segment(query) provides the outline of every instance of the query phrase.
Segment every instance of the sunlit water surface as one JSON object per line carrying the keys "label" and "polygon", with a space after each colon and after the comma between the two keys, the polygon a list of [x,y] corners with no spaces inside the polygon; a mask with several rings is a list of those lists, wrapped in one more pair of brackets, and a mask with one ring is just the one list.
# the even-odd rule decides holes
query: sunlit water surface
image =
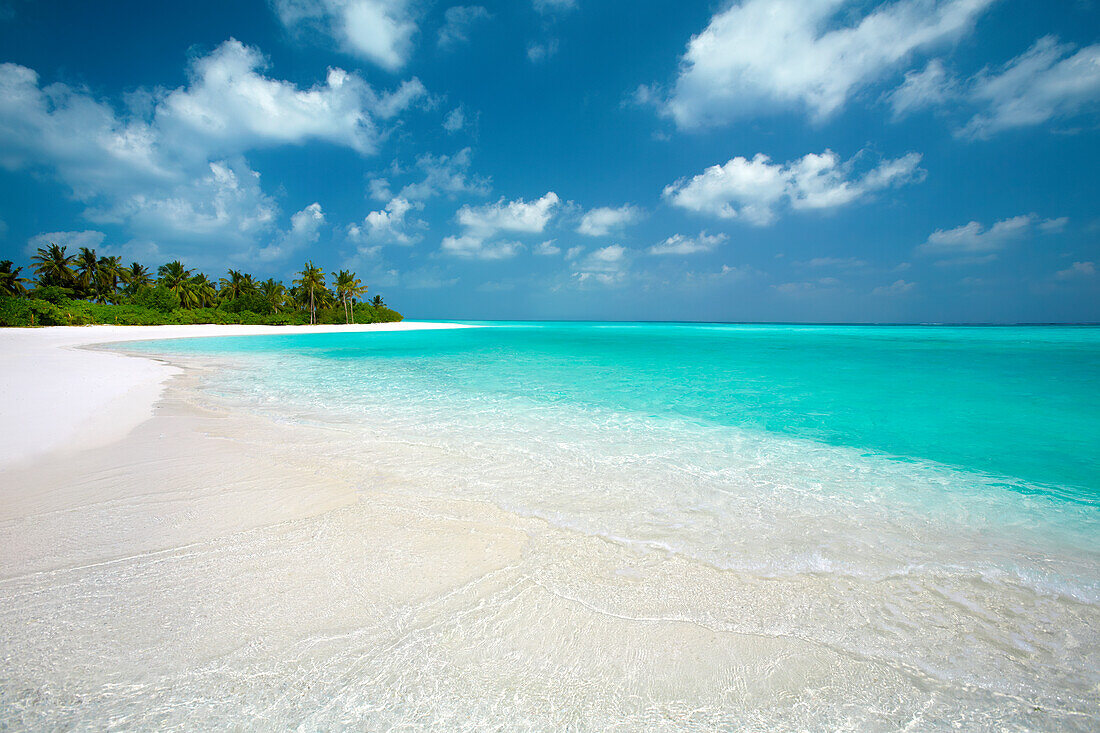
{"label": "sunlit water surface", "polygon": [[[379,728],[392,724],[609,726],[651,709],[610,704],[632,662],[607,663],[647,644],[619,627],[597,635],[592,618],[687,624],[651,633],[699,651],[698,664],[676,663],[680,712],[667,706],[648,725],[873,728],[929,727],[1089,729],[1096,725],[1100,692],[1100,329],[1084,327],[922,327],[565,323],[487,323],[483,329],[202,339],[127,344],[124,348],[218,365],[204,377],[206,393],[281,421],[340,427],[341,459],[359,468],[364,486],[409,496],[486,501],[513,515],[545,522],[557,535],[529,547],[515,584],[483,589],[439,634],[379,654],[374,663],[391,671],[348,696],[346,687],[304,720],[323,727],[370,709]],[[430,651],[454,636],[505,639],[530,634],[526,651],[494,658],[495,672],[468,690],[454,658],[439,662]],[[521,602],[524,582],[566,606]],[[579,628],[575,649],[552,648],[572,623]],[[582,688],[561,667],[592,668]],[[553,712],[520,703],[528,693],[557,707]],[[736,670],[758,680],[782,669],[755,693]],[[350,660],[343,674],[371,676]],[[716,684],[712,666],[729,661]]]}

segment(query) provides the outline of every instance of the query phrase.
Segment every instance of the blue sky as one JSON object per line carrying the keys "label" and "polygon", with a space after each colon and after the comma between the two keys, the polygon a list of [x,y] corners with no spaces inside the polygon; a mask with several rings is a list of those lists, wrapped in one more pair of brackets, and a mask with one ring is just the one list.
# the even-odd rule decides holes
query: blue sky
{"label": "blue sky", "polygon": [[0,1],[0,256],[23,264],[42,242],[88,247],[154,266],[176,257],[217,277],[229,267],[288,280],[307,258],[331,270],[348,266],[408,317],[832,321],[1099,321],[1100,306],[1100,6],[1087,0],[1040,4],[1023,0],[742,0],[738,2],[535,0],[473,4],[396,0],[254,0],[177,3]]}

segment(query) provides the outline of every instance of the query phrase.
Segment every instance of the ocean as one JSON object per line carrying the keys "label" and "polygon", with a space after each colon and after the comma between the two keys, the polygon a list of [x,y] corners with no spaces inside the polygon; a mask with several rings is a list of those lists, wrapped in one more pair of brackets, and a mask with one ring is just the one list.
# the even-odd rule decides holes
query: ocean
{"label": "ocean", "polygon": [[325,458],[355,476],[365,494],[492,506],[535,529],[507,589],[491,584],[436,618],[430,634],[359,648],[358,667],[340,667],[343,682],[360,673],[361,686],[327,688],[329,717],[298,718],[320,728],[368,709],[385,725],[472,727],[871,729],[1096,729],[1100,712],[1100,327],[1001,327],[489,322],[461,330],[190,339],[124,344],[124,350],[204,363],[201,391],[224,404],[278,421],[333,430]]}

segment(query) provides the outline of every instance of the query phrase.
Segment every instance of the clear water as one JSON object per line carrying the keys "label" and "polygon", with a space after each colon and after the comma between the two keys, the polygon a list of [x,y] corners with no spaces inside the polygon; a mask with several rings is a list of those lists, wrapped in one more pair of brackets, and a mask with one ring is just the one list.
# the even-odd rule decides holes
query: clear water
{"label": "clear water", "polygon": [[659,421],[675,419],[701,426],[743,428],[991,474],[1026,490],[1048,490],[1068,500],[1092,502],[1100,496],[1100,327],[953,327],[572,323],[492,323],[488,329],[205,339],[133,345],[156,352],[216,355],[279,355],[263,382],[280,388],[289,400],[323,400],[350,405],[359,397],[394,386],[407,393],[423,390],[426,399],[447,391],[457,403],[473,400],[524,401],[529,409],[564,405]]}
{"label": "clear water", "polygon": [[[320,461],[350,471],[366,490],[429,501],[461,499],[487,502],[531,524],[521,563],[439,599],[440,610],[421,637],[403,632],[381,645],[339,647],[320,656],[347,681],[371,669],[372,687],[332,690],[315,675],[309,688],[326,699],[306,727],[325,727],[374,715],[372,727],[572,728],[940,729],[1089,729],[1097,726],[1100,676],[1100,329],[1087,327],[921,327],[575,323],[490,323],[463,330],[176,340],[125,345],[126,350],[195,359],[219,367],[204,376],[207,393],[281,421],[337,428]],[[183,709],[217,680],[192,670],[174,680],[161,709]],[[672,651],[692,658],[658,694],[652,684],[666,668],[642,663]],[[301,526],[301,543],[356,535]],[[268,669],[254,674],[283,691],[296,682]],[[278,693],[275,701],[300,715],[305,701]],[[245,675],[227,658],[218,674]],[[249,558],[271,551],[246,545]],[[233,723],[229,713],[203,724]]]}

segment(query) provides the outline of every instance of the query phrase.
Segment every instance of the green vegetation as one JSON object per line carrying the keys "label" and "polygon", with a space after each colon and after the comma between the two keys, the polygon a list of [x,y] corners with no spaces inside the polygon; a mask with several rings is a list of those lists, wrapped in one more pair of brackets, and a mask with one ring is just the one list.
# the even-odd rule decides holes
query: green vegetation
{"label": "green vegetation", "polygon": [[386,306],[380,295],[360,303],[368,288],[350,270],[331,273],[333,289],[328,289],[324,272],[309,261],[289,288],[273,278],[259,283],[249,274],[232,269],[217,282],[175,260],[158,267],[155,279],[151,270],[137,262],[125,267],[118,257],[99,257],[93,249],[83,248],[75,255],[68,254],[65,247],[52,244],[38,249],[31,261],[34,279],[23,276],[24,267],[16,267],[12,261],[0,261],[0,326],[32,326],[110,324],[114,325],[213,324],[288,325],[390,322],[403,320],[401,315]]}

